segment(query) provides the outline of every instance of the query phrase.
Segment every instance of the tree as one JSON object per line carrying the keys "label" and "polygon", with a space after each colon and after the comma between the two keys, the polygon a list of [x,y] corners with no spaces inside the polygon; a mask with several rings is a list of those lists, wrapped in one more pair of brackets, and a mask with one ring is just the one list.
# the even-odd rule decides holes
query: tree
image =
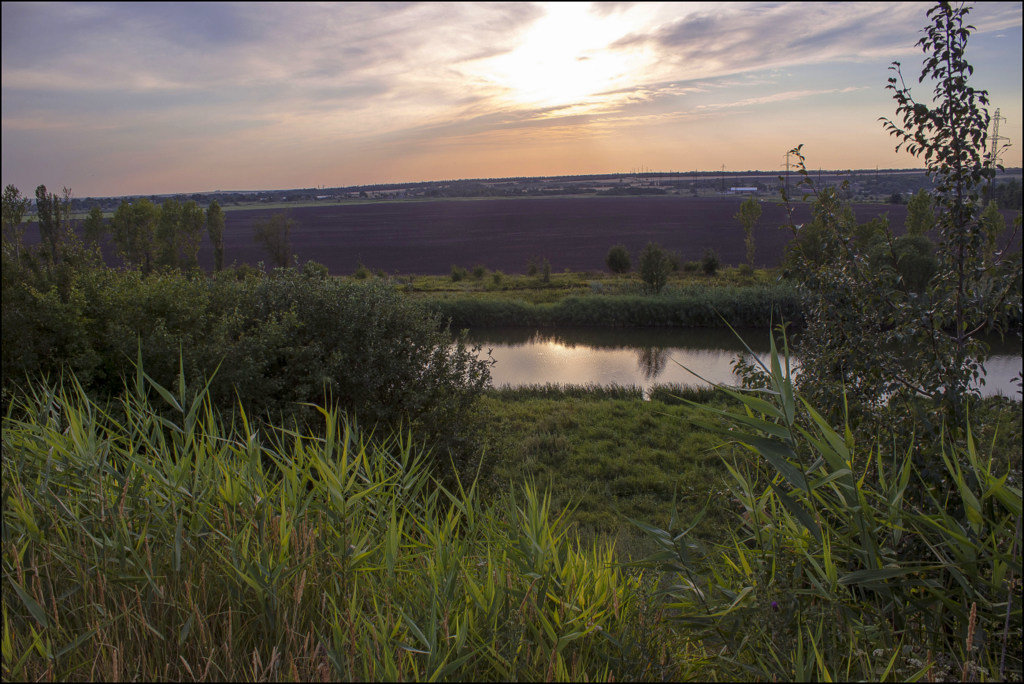
{"label": "tree", "polygon": [[628,272],[631,268],[631,262],[629,254],[624,245],[614,245],[609,251],[605,261],[608,268],[614,273],[620,274]]}
{"label": "tree", "polygon": [[206,215],[194,200],[190,200],[183,205],[180,212],[178,245],[179,251],[178,260],[181,267],[185,269],[193,269],[198,268],[198,253],[201,242],[203,229],[207,222]]}
{"label": "tree", "polygon": [[256,223],[254,241],[265,249],[272,264],[277,267],[287,267],[292,259],[290,239],[290,233],[295,224],[294,220],[290,219],[282,212],[278,212],[267,219]]}
{"label": "tree", "polygon": [[223,237],[225,222],[224,214],[217,201],[213,200],[210,204],[207,210],[206,217],[206,222],[207,228],[214,251],[215,270],[219,271],[223,269],[223,259],[224,255],[223,242]]}
{"label": "tree", "polygon": [[984,246],[987,239],[985,223],[981,220],[983,188],[993,183],[998,165],[987,146],[987,135],[990,122],[988,92],[967,85],[974,70],[965,57],[968,38],[974,27],[964,22],[970,10],[943,2],[930,9],[927,14],[932,23],[918,43],[926,55],[919,81],[934,80],[933,106],[915,100],[904,82],[899,62],[893,62],[887,88],[892,91],[901,124],[881,117],[885,129],[898,140],[897,151],[902,147],[924,160],[928,174],[935,184],[939,234],[938,269],[931,294],[932,304],[920,312],[903,305],[901,315],[912,314],[919,342],[938,350],[941,384],[933,383],[925,392],[942,396],[946,408],[958,425],[963,425],[968,401],[973,394],[970,385],[982,372],[987,348],[977,336],[984,331],[1001,327],[1006,314],[1014,314],[1019,328],[1020,315],[1019,286],[1016,302],[1011,301],[1020,272],[1020,261],[1007,273]]}
{"label": "tree", "polygon": [[639,261],[639,271],[648,291],[657,294],[663,289],[672,270],[671,260],[667,252],[657,243],[649,242],[641,254]]}
{"label": "tree", "polygon": [[932,198],[926,190],[922,189],[913,196],[907,204],[907,213],[905,222],[906,232],[910,235],[923,235],[934,228],[936,219],[932,207]]}
{"label": "tree", "polygon": [[41,240],[49,249],[51,261],[56,261],[60,237],[60,199],[56,194],[47,192],[46,186],[41,184],[36,189],[36,203],[37,219]]}
{"label": "tree", "polygon": [[[922,234],[929,223],[924,200],[916,198],[908,237],[895,239],[886,223],[857,225],[850,210],[831,189],[815,190],[799,147],[791,151],[797,157],[799,173],[816,198],[813,221],[799,229],[789,221],[795,235],[787,263],[799,283],[806,324],[797,349],[802,358],[800,384],[815,403],[828,408],[836,419],[848,411],[852,421],[865,420],[868,431],[885,429],[908,439],[915,429],[962,431],[988,351],[978,335],[991,329],[1003,332],[1020,327],[1020,261],[986,253],[981,190],[994,174],[993,160],[986,156],[987,96],[966,84],[973,69],[963,56],[970,27],[963,24],[967,10],[942,3],[927,12],[932,23],[919,43],[926,55],[921,80],[935,79],[934,108],[912,99],[895,62],[889,83],[903,126],[882,118],[886,129],[911,153],[922,158],[935,186],[935,222],[940,239],[935,249]],[[932,399],[931,405],[918,401],[921,396]]]}
{"label": "tree", "polygon": [[159,215],[156,232],[157,250],[157,261],[159,265],[175,268],[179,265],[178,250],[181,216],[181,204],[171,197],[163,202],[159,210]]}
{"label": "tree", "polygon": [[745,237],[746,255],[747,261],[751,268],[754,268],[755,246],[754,229],[763,212],[759,202],[753,198],[748,198],[742,202],[739,212],[734,216],[743,226]]}
{"label": "tree", "polygon": [[12,252],[16,263],[20,260],[20,254],[22,249],[24,230],[21,226],[25,214],[30,204],[30,199],[21,195],[20,190],[11,183],[4,190],[2,196],[2,232],[5,255]]}
{"label": "tree", "polygon": [[111,220],[112,239],[117,247],[119,255],[129,268],[139,268],[145,273],[149,273],[155,264],[156,240],[156,230],[160,215],[160,209],[146,198],[141,198],[130,203],[126,200],[122,201]]}
{"label": "tree", "polygon": [[102,209],[98,206],[92,207],[83,224],[85,242],[91,243],[94,247],[98,248],[102,239],[107,231],[107,226],[104,220]]}

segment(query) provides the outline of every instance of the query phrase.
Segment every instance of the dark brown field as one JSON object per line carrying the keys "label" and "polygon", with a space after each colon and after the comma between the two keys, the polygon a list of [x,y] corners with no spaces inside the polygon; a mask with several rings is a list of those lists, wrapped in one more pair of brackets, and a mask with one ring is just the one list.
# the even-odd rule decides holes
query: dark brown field
{"label": "dark brown field", "polygon": [[[662,196],[644,197],[540,198],[406,202],[297,208],[286,213],[298,223],[292,235],[293,252],[303,261],[311,259],[327,264],[332,274],[349,274],[361,264],[390,273],[445,274],[453,264],[468,267],[481,264],[490,269],[514,273],[524,272],[531,257],[548,258],[553,270],[602,270],[608,249],[614,244],[623,243],[635,259],[649,240],[679,252],[683,260],[699,260],[706,248],[715,248],[724,264],[735,265],[746,260],[742,228],[733,217],[742,200]],[[253,224],[273,212],[265,210],[239,210],[226,213],[225,262],[254,263],[266,257],[252,241]],[[758,265],[777,265],[790,236],[783,206],[766,202],[756,233]],[[854,210],[860,222],[887,213],[896,232],[902,232],[906,207],[893,205],[857,205]],[[798,223],[809,218],[809,209],[801,204],[794,213]],[[207,246],[199,256],[204,267],[212,267],[212,255]]]}
{"label": "dark brown field", "polygon": [[[724,265],[736,265],[746,261],[742,226],[733,218],[742,200],[738,198],[655,197],[524,198],[516,199],[406,201],[290,208],[286,212],[297,224],[291,236],[293,253],[303,262],[313,260],[326,264],[332,274],[350,274],[361,263],[373,270],[405,274],[446,274],[453,264],[469,268],[481,264],[490,269],[514,273],[524,272],[531,257],[548,258],[553,270],[602,270],[608,249],[615,244],[624,244],[635,259],[649,240],[679,253],[684,261],[699,260],[707,247],[715,249]],[[268,257],[252,240],[255,223],[280,210],[242,209],[226,212],[225,264],[254,264]],[[783,206],[765,201],[756,236],[758,266],[776,266],[790,237]],[[904,205],[856,204],[853,209],[860,222],[886,214],[895,233],[902,233],[906,210]],[[213,254],[208,240],[204,240],[199,259],[205,269],[213,269]],[[795,205],[794,221],[799,224],[811,217],[808,205]],[[32,224],[26,234],[27,242],[38,242],[38,232]],[[1011,226],[1014,212],[1003,212]],[[116,262],[108,245],[108,260]]]}

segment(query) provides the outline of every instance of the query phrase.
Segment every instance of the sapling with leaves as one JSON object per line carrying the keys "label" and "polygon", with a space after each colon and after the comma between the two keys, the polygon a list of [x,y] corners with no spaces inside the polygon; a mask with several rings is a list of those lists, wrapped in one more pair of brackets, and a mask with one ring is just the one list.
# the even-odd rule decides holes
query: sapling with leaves
{"label": "sapling with leaves", "polygon": [[[988,349],[980,337],[986,332],[1020,333],[1020,257],[998,247],[988,248],[982,193],[997,167],[986,146],[988,94],[967,84],[973,71],[964,54],[972,27],[963,23],[968,10],[941,3],[927,12],[931,22],[919,43],[926,56],[920,80],[935,80],[934,107],[916,101],[902,79],[899,62],[893,64],[894,77],[888,79],[902,124],[883,119],[886,128],[910,153],[923,159],[936,188],[932,203],[939,241],[933,255],[928,244],[897,237],[884,225],[870,240],[834,190],[815,188],[805,167],[801,146],[793,150],[802,184],[815,199],[814,221],[801,227],[789,222],[795,236],[788,266],[802,286],[807,327],[799,345],[804,369],[800,379],[803,390],[834,419],[844,408],[841,396],[855,422],[865,418],[870,432],[882,429],[907,437],[921,428],[936,436],[944,421],[953,434],[961,434],[983,378]],[[926,220],[923,198],[914,198],[915,217]],[[924,233],[924,225],[913,225],[913,233]],[[928,404],[937,410],[919,411]]]}

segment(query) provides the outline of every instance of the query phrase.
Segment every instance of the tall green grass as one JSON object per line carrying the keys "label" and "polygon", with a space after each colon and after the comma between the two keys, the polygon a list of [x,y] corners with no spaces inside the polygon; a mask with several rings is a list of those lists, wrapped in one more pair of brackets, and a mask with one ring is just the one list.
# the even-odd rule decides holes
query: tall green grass
{"label": "tall green grass", "polygon": [[662,679],[689,676],[678,655],[695,650],[661,629],[644,577],[618,568],[610,545],[579,545],[562,511],[531,485],[487,503],[471,484],[449,492],[429,476],[424,454],[407,434],[364,434],[332,409],[319,409],[324,426],[316,437],[285,426],[255,428],[240,406],[237,424],[222,421],[205,392],[188,392],[182,375],[177,388],[167,389],[140,372],[121,398],[106,405],[91,400],[73,378],[54,387],[40,386],[14,398],[3,422],[3,635],[1,647],[3,679],[288,680],[334,679],[581,680]]}

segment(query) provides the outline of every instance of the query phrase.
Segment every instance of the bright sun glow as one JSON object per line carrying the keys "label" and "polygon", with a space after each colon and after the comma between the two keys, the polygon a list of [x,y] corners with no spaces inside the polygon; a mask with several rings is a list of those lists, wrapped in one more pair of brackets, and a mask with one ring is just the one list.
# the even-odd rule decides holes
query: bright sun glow
{"label": "bright sun glow", "polygon": [[570,104],[598,93],[621,87],[639,65],[636,56],[625,52],[608,50],[607,46],[625,33],[626,28],[612,17],[599,17],[590,13],[586,4],[578,3],[550,4],[546,15],[535,23],[524,36],[521,45],[512,52],[479,63],[480,75],[495,84],[507,89],[509,98],[516,104],[544,107]]}

